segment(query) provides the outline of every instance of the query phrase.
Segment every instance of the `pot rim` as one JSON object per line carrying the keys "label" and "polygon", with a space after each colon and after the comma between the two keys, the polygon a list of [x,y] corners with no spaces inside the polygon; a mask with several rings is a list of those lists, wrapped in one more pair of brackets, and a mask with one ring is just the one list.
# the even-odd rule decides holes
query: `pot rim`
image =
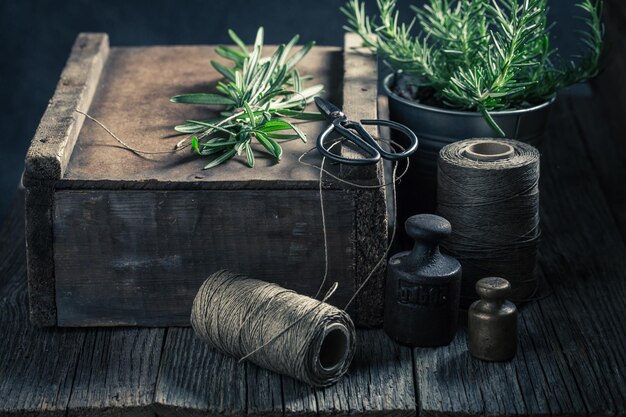
{"label": "pot rim", "polygon": [[[395,100],[414,107],[433,112],[459,116],[474,117],[484,117],[479,111],[469,111],[448,109],[419,103],[401,97],[392,91],[391,90],[388,85],[395,74],[391,73],[386,76],[383,81],[383,87],[387,95]],[[522,109],[502,110],[488,112],[493,116],[499,116],[516,115],[536,111],[547,107],[553,103],[556,98],[556,93],[552,98],[538,105]]]}

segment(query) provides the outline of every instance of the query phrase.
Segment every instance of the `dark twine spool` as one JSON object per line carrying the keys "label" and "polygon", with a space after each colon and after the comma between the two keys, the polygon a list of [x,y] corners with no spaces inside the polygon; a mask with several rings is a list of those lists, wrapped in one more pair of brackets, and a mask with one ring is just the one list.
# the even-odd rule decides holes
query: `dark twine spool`
{"label": "dark twine spool", "polygon": [[241,361],[248,360],[262,367],[300,380],[313,386],[330,386],[345,374],[354,356],[355,344],[355,327],[346,312],[324,302],[332,294],[332,290],[322,301],[298,294],[274,284],[252,279],[227,271],[220,271],[213,274],[204,282],[194,300],[191,317],[191,323],[198,337],[212,347]]}
{"label": "dark twine spool", "polygon": [[479,279],[489,276],[499,276],[507,279],[512,285],[512,299],[517,302],[530,301],[537,289],[535,267],[539,234],[539,152],[530,145],[509,139],[471,139],[453,143],[443,148],[439,153],[438,166],[438,214],[449,220],[452,225],[452,236],[441,246],[461,262],[463,269],[461,304],[467,306],[477,298],[474,288]]}

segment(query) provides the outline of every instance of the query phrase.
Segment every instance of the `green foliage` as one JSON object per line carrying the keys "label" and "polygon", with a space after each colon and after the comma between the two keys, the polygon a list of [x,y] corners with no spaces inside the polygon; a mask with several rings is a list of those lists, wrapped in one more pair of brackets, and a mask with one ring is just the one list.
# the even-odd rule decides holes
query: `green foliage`
{"label": "green foliage", "polygon": [[279,141],[298,139],[306,141],[306,136],[295,124],[285,119],[321,120],[319,113],[304,112],[306,105],[323,90],[322,84],[304,88],[303,83],[308,77],[300,75],[296,66],[313,46],[313,42],[308,43],[292,54],[291,52],[300,38],[296,35],[286,44],[280,45],[272,56],[263,58],[263,28],[259,28],[254,45],[251,51],[233,31],[228,32],[236,47],[220,46],[216,48],[217,54],[233,63],[230,68],[212,60],[212,66],[225,78],[217,84],[216,93],[178,95],[171,98],[171,102],[178,103],[225,106],[219,117],[203,121],[190,120],[174,128],[177,132],[195,135],[182,141],[179,146],[189,141],[191,147],[198,155],[215,157],[204,169],[212,168],[237,155],[245,154],[247,166],[254,167],[255,160],[252,144],[253,140],[259,142],[272,157],[279,161],[283,153]]}
{"label": "green foliage", "polygon": [[[576,56],[565,62],[556,56],[556,50],[550,46],[547,18],[547,0],[429,0],[422,8],[414,7],[415,17],[409,24],[400,22],[395,0],[377,0],[379,15],[371,17],[367,15],[364,4],[359,0],[351,0],[341,9],[347,18],[346,30],[359,34],[364,45],[383,58],[392,69],[415,77],[417,85],[432,87],[436,101],[451,107],[480,111],[497,133],[504,134],[489,115],[488,111],[523,108],[551,99],[557,91],[572,84],[584,81],[596,75],[602,48],[603,29],[601,19],[601,0],[583,0],[577,6],[585,12],[586,31],[581,32],[581,42],[585,48],[585,54]],[[422,30],[414,36],[412,29],[417,23]]]}

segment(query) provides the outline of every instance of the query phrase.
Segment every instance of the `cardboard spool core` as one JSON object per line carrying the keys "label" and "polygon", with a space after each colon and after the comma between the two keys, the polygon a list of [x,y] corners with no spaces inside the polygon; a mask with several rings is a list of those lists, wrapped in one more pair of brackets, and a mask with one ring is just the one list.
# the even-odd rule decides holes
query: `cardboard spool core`
{"label": "cardboard spool core", "polygon": [[478,161],[495,161],[509,158],[514,155],[514,149],[511,145],[495,142],[486,141],[475,143],[466,147],[463,152],[466,157]]}
{"label": "cardboard spool core", "polygon": [[348,355],[350,336],[347,328],[341,324],[335,323],[326,328],[323,341],[320,348],[318,361],[322,369],[328,372],[332,372],[342,367]]}

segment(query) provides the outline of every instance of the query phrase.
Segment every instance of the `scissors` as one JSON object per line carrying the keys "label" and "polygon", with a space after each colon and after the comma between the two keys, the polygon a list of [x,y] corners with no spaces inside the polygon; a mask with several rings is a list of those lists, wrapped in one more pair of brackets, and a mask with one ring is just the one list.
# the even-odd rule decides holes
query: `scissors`
{"label": "scissors", "polygon": [[[401,124],[387,120],[371,119],[364,119],[359,122],[349,120],[345,114],[336,106],[323,98],[315,97],[315,102],[320,112],[331,124],[325,131],[320,134],[317,140],[317,148],[322,155],[335,161],[351,165],[363,165],[374,164],[383,159],[394,161],[407,158],[417,150],[418,140],[412,130]],[[385,126],[400,131],[409,138],[410,144],[402,153],[388,152],[383,149],[369,133],[364,129],[363,125],[370,125]],[[362,149],[368,155],[360,159],[348,158],[332,153],[326,145],[327,140],[333,131]]]}

